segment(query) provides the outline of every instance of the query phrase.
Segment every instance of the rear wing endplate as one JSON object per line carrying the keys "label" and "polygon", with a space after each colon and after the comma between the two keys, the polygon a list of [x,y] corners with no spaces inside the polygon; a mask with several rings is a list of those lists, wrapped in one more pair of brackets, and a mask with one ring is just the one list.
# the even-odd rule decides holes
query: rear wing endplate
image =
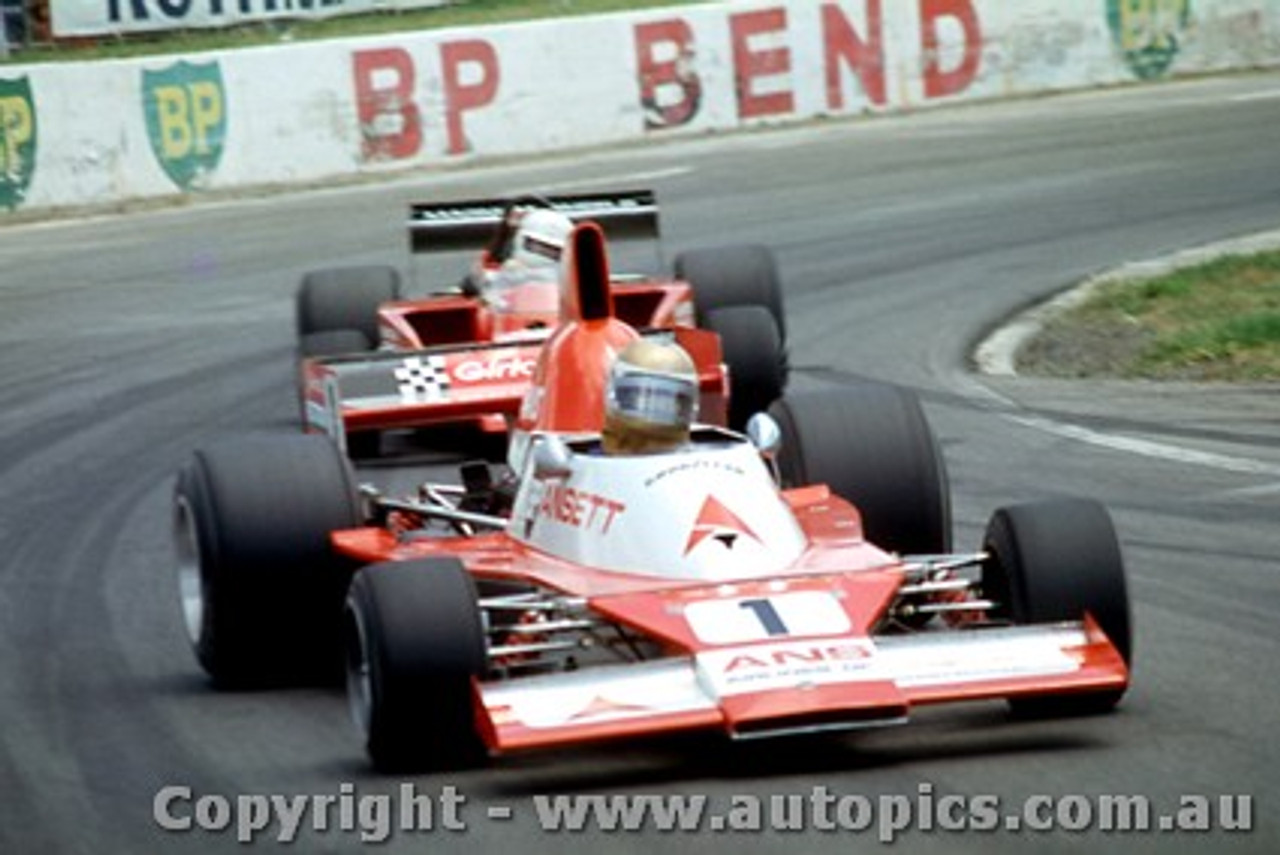
{"label": "rear wing endplate", "polygon": [[435,203],[412,203],[407,225],[411,252],[416,253],[483,249],[489,245],[508,211],[513,207],[549,205],[575,222],[592,221],[600,225],[609,240],[655,239],[659,237],[658,208],[654,192],[649,190],[480,199]]}

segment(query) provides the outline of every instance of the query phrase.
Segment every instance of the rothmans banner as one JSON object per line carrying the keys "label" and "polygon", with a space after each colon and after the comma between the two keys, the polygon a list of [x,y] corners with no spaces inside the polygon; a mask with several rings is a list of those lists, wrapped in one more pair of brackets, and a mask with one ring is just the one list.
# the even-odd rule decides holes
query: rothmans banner
{"label": "rothmans banner", "polygon": [[315,19],[380,11],[388,12],[442,6],[460,0],[50,0],[52,25],[55,37],[123,34],[201,28],[216,28],[281,20]]}

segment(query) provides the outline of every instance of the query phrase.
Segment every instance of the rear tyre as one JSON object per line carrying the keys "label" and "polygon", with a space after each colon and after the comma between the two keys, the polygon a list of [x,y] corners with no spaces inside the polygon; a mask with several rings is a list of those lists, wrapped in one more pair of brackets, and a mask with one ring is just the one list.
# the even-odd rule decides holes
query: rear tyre
{"label": "rear tyre", "polygon": [[340,329],[328,331],[308,333],[299,338],[299,355],[304,358],[338,356],[367,352],[373,350],[374,345],[361,331],[353,329]]}
{"label": "rear tyre", "polygon": [[175,534],[179,562],[178,573],[185,623],[197,659],[216,684],[225,688],[320,681],[340,674],[340,625],[343,596],[350,578],[351,563],[331,550],[329,535],[332,530],[357,526],[361,521],[359,501],[348,465],[330,439],[319,435],[243,437],[199,450],[179,475],[175,495]]}
{"label": "rear tyre", "polygon": [[[1115,530],[1107,510],[1098,502],[1086,499],[1059,498],[1001,508],[991,516],[982,549],[990,555],[982,570],[983,595],[999,604],[992,615],[1019,624],[1080,620],[1089,613],[1119,651],[1127,666],[1132,660],[1131,618],[1123,560]],[[1034,715],[1065,715],[1104,712],[1114,707],[1124,694],[1122,690],[1052,697],[1010,700],[1015,713]]]}
{"label": "rear tyre", "polygon": [[781,341],[785,343],[787,334],[782,291],[775,261],[771,250],[759,245],[737,245],[689,250],[677,256],[674,263],[674,276],[692,285],[698,324],[705,327],[709,313],[718,309],[740,306],[762,306],[772,315]]}
{"label": "rear tyre", "polygon": [[373,565],[358,572],[351,586],[344,614],[344,637],[348,695],[351,712],[365,739],[367,753],[378,770],[392,772],[449,770],[475,766],[485,758],[485,748],[476,726],[472,681],[486,669],[486,644],[474,581],[457,558],[433,558]]}
{"label": "rear tyre", "polygon": [[748,418],[767,409],[770,404],[781,396],[787,380],[787,360],[777,326],[769,312],[762,306],[738,306],[718,309],[708,312],[705,328],[720,335],[723,362],[728,366],[730,385],[729,393],[728,426],[735,430],[743,430]]}
{"label": "rear tyre", "polygon": [[297,296],[297,331],[300,339],[311,334],[339,330],[356,330],[364,335],[371,349],[380,339],[377,312],[380,304],[400,299],[401,289],[400,273],[394,268],[383,264],[311,271],[303,275]]}
{"label": "rear tyre", "polygon": [[903,554],[937,554],[951,552],[950,494],[945,466],[936,439],[915,396],[905,389],[883,384],[868,383],[789,392],[768,409],[781,428],[783,437],[778,462],[784,486],[793,487],[824,482],[835,493],[854,504],[861,516],[866,540],[881,548]]}

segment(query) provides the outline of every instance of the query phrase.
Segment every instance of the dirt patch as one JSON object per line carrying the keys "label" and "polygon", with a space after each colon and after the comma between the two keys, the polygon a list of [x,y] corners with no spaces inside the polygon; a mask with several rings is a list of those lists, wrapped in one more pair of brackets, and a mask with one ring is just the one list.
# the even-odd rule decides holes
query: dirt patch
{"label": "dirt patch", "polygon": [[1019,373],[1051,377],[1078,378],[1098,376],[1127,377],[1132,375],[1132,367],[1152,341],[1153,335],[1135,323],[1117,320],[1081,320],[1072,315],[1057,317],[1044,326],[1037,335],[1025,343],[1016,355],[1016,367]]}

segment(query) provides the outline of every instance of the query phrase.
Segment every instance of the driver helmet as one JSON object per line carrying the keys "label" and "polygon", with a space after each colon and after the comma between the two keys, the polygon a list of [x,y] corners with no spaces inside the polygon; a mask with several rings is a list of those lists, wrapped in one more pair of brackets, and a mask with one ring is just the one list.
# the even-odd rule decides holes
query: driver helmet
{"label": "driver helmet", "polygon": [[692,423],[697,413],[699,394],[697,373],[693,360],[683,348],[673,342],[639,339],[622,350],[611,366],[606,384],[605,401],[606,412],[602,440],[603,450],[608,454],[652,454],[674,450],[688,442]]}
{"label": "driver helmet", "polygon": [[510,252],[505,264],[509,268],[533,270],[543,269],[557,272],[568,236],[574,225],[566,215],[554,210],[538,208],[526,212],[521,217],[512,241]]}

